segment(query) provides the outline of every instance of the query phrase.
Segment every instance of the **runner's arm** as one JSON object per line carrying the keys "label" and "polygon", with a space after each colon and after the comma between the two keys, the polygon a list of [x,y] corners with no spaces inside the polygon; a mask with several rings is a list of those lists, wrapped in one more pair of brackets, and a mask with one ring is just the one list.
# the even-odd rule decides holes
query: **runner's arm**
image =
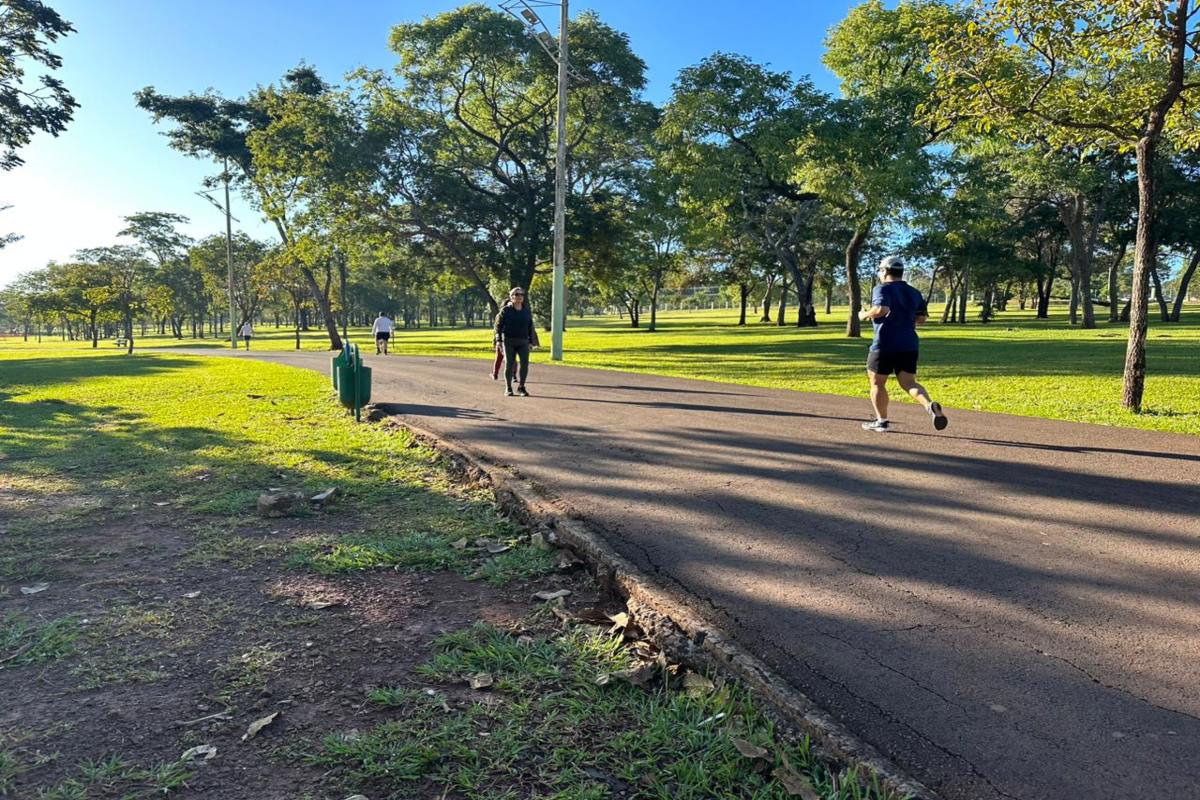
{"label": "runner's arm", "polygon": [[885,317],[890,314],[890,307],[886,306],[875,305],[870,308],[859,313],[859,319],[865,321]]}

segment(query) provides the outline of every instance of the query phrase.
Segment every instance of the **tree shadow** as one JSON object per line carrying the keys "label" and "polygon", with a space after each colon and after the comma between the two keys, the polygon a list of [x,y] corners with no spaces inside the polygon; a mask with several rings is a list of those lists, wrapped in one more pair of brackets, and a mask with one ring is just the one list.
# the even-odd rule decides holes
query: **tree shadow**
{"label": "tree shadow", "polygon": [[[546,422],[535,430],[512,422],[457,423],[446,432],[498,464],[510,464],[589,520],[616,550],[764,657],[792,683],[947,797],[1117,797],[1152,790],[1164,796],[1190,796],[1197,789],[1200,755],[1189,742],[1200,740],[1200,672],[1186,655],[1200,645],[1200,531],[1191,525],[1200,490],[1167,468],[1103,474],[1025,459],[1026,447],[1001,458],[929,451],[847,435],[846,440],[803,440],[806,429],[779,435],[736,429],[736,416],[721,428],[702,419],[625,431],[607,424]],[[1131,449],[1113,457],[1156,458],[1172,454]]]}

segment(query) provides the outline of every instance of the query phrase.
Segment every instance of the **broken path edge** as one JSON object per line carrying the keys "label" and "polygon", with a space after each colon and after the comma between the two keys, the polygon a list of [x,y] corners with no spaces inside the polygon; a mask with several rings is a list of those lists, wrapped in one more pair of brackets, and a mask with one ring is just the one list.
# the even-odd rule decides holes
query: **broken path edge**
{"label": "broken path edge", "polygon": [[452,470],[468,480],[489,486],[500,509],[533,529],[543,528],[552,531],[560,544],[570,548],[585,559],[602,585],[624,599],[640,627],[648,629],[664,641],[664,649],[684,655],[689,660],[717,668],[744,685],[779,719],[809,736],[815,745],[838,761],[872,770],[886,788],[912,800],[939,800],[937,795],[839,722],[731,638],[721,628],[692,611],[677,594],[641,572],[561,500],[517,472],[469,451],[462,445],[422,427],[403,416],[402,406],[375,405],[373,417],[404,429],[449,460]]}

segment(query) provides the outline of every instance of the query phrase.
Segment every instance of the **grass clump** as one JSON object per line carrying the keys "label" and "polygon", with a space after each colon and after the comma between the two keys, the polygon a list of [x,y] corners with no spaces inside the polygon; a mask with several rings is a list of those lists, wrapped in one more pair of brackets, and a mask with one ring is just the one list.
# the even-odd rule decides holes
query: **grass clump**
{"label": "grass clump", "polygon": [[58,661],[72,656],[76,650],[76,643],[81,631],[78,621],[73,617],[69,616],[38,624],[16,615],[5,615],[0,618],[0,669],[21,665],[36,664]]}
{"label": "grass clump", "polygon": [[115,755],[101,759],[81,762],[76,769],[77,776],[64,779],[50,787],[39,789],[36,795],[37,800],[87,800],[91,798],[112,797],[124,800],[165,796],[184,787],[194,773],[185,761],[161,762],[148,767],[141,767]]}
{"label": "grass clump", "polygon": [[[451,792],[466,798],[604,798],[612,796],[682,800],[707,800],[715,797],[772,800],[788,797],[779,775],[800,776],[820,797],[830,800],[880,800],[889,796],[876,784],[863,783],[854,772],[836,772],[816,757],[807,739],[795,744],[784,743],[772,723],[754,707],[745,693],[725,685],[702,692],[673,690],[665,669],[653,688],[642,688],[615,676],[629,673],[637,660],[620,638],[575,627],[551,636],[518,636],[483,623],[439,638],[434,656],[418,670],[425,679],[453,688],[484,672],[495,680],[488,692],[449,705],[450,692],[379,687],[367,699],[389,718],[368,731],[328,735],[306,759],[331,773],[347,788],[374,797],[398,798]],[[749,758],[737,749],[735,739],[765,748],[762,758]]]}

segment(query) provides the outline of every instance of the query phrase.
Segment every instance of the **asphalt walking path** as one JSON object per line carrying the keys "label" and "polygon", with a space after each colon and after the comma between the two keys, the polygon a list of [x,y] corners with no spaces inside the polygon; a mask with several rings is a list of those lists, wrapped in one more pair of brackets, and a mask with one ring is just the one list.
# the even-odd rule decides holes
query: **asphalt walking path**
{"label": "asphalt walking path", "polygon": [[[1057,800],[1150,797],[1177,800],[1200,797],[1200,438],[954,410],[947,431],[938,434],[918,406],[894,401],[890,434],[863,432],[869,402],[861,399],[535,364],[530,379],[531,398],[506,398],[482,361],[373,356],[375,402],[397,404],[400,415],[499,464],[510,465],[572,505],[624,556],[678,592],[820,705],[947,800],[1005,798]],[[329,354],[254,352],[256,358],[328,371]]]}

